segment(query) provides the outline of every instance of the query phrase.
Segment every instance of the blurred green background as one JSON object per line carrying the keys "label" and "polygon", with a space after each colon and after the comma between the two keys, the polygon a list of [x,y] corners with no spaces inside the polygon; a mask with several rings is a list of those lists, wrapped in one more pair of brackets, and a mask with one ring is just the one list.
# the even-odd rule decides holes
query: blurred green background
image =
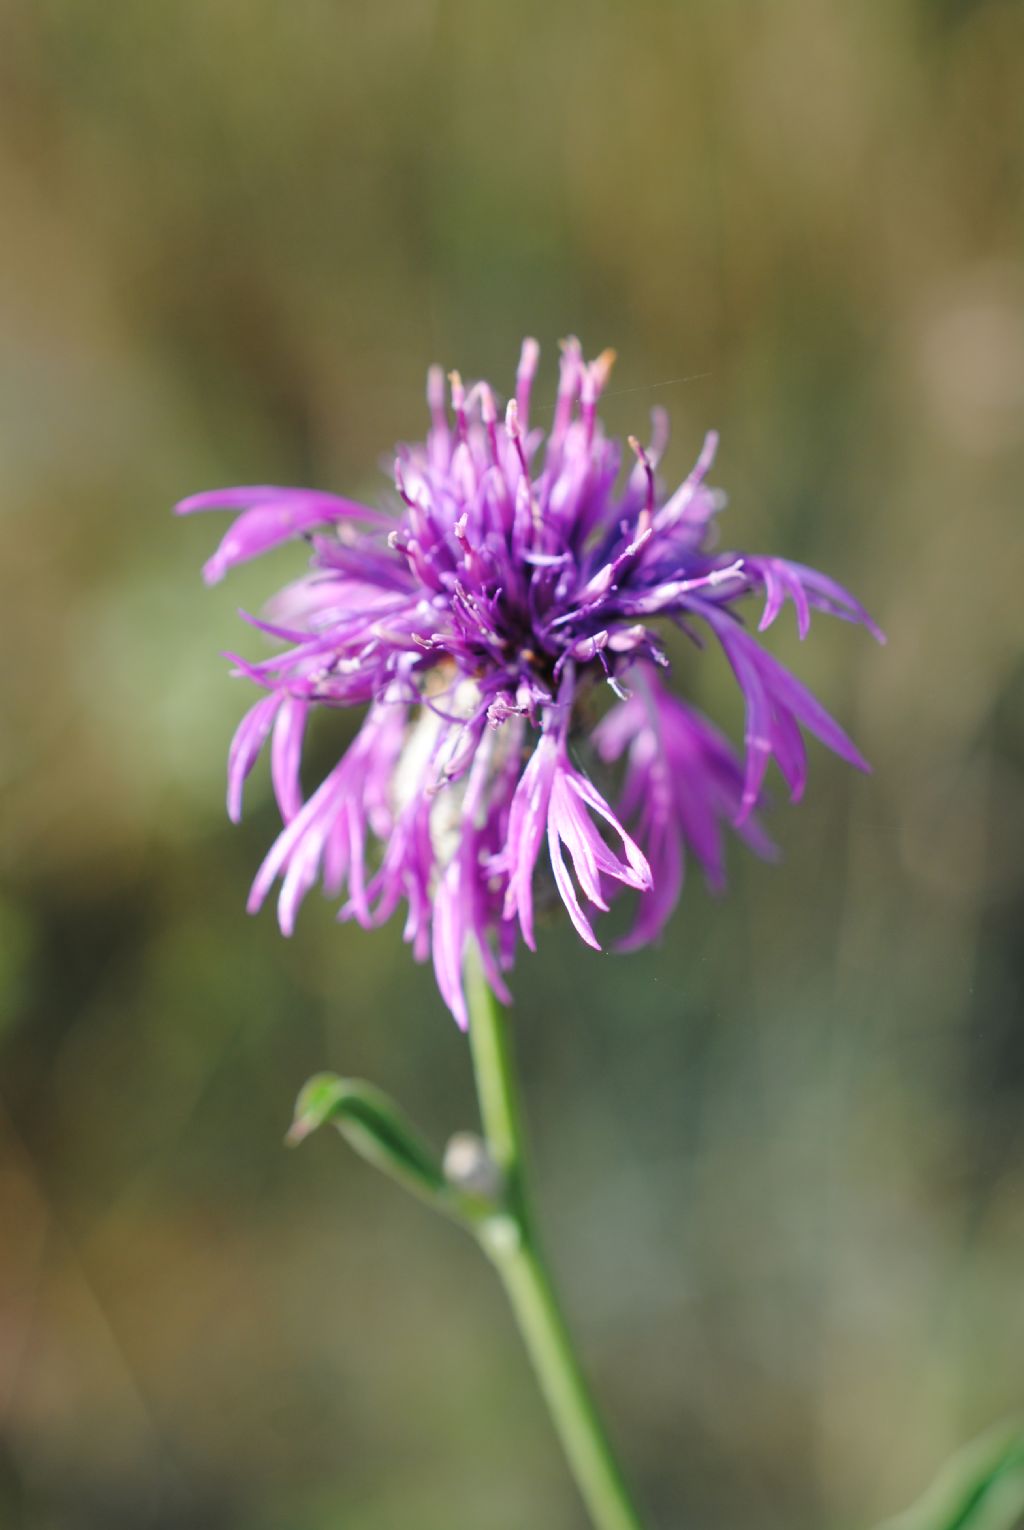
{"label": "blurred green background", "polygon": [[[223,755],[247,696],[218,653],[253,641],[236,620],[298,565],[291,549],[207,592],[197,574],[224,523],[170,519],[176,497],[225,482],[296,481],[375,498],[391,442],[421,432],[423,373],[432,359],[508,388],[524,332],[545,345],[538,400],[551,398],[558,336],[621,355],[603,413],[610,430],[643,432],[653,404],[673,414],[669,472],[685,473],[708,426],[719,426],[728,542],[814,561],[855,589],[890,633],[888,648],[825,618],[800,652],[786,619],[771,639],[861,742],[877,773],[862,780],[815,746],[807,804],[775,814],[781,866],[734,853],[730,897],[713,902],[694,877],[664,946],[640,957],[594,956],[561,922],[516,972],[517,1021],[545,1224],[589,1369],[653,1526],[705,1530],[805,1530],[865,1525],[914,1496],[952,1446],[1024,1401],[1024,1206],[1022,482],[1024,463],[1024,6],[963,0],[713,0],[497,5],[464,1],[1,0],[0,7],[0,478],[4,676],[0,1041],[0,1525],[11,1530],[579,1530],[582,1520],[496,1283],[467,1240],[375,1177],[331,1133],[290,1155],[280,1145],[296,1088],[320,1067],[364,1075],[393,1091],[437,1140],[473,1120],[467,1049],[397,928],[366,936],[311,898],[291,943],[242,905],[275,819],[261,772],[241,830],[223,819]],[[734,731],[740,718],[722,665],[685,661],[679,683]],[[345,738],[344,723],[315,735],[324,761]]]}

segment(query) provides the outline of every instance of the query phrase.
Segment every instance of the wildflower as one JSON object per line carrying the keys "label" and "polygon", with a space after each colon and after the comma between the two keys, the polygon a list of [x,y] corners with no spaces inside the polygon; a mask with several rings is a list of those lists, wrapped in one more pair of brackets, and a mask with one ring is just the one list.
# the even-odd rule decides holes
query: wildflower
{"label": "wildflower", "polygon": [[[598,947],[591,916],[626,888],[638,894],[638,913],[626,947],[649,943],[662,930],[680,894],[688,851],[716,888],[724,882],[722,827],[729,824],[760,855],[772,849],[755,816],[772,756],[796,801],[807,778],[803,728],[856,768],[869,768],[845,732],[742,623],[736,607],[750,594],[763,594],[762,632],[790,600],[803,637],[814,608],[878,630],[852,595],[817,571],[782,559],[714,551],[713,522],[725,499],[706,483],[717,441],[711,433],[689,477],[666,496],[656,474],[668,435],[665,416],[656,411],[649,447],[629,438],[634,463],[620,488],[623,448],[603,434],[596,408],[614,357],[610,351],[587,363],[574,339],[563,346],[552,425],[546,435],[529,417],[539,347],[527,339],[503,420],[489,385],[450,377],[450,419],[442,374],[431,368],[427,393],[432,422],[424,443],[397,448],[394,509],[385,512],[321,492],[265,486],[201,493],[176,506],[180,513],[222,508],[241,510],[204,571],[208,582],[287,539],[303,538],[311,549],[310,569],[273,600],[264,619],[247,618],[282,646],[256,663],[236,658],[237,670],[264,691],[236,730],[228,766],[228,811],[238,820],[245,780],[269,738],[272,782],[283,825],[253,884],[248,908],[258,910],[278,878],[280,928],[290,934],[302,899],[316,882],[342,901],[339,917],[374,927],[406,903],[405,937],[419,960],[432,955],[440,992],[461,1026],[467,1023],[461,971],[468,942],[478,942],[490,984],[501,999],[519,935],[534,948],[534,883],[538,862],[546,857],[555,886],[581,939]],[[667,622],[696,640],[702,626],[724,651],[746,702],[745,746],[742,758],[708,720],[665,688],[668,659],[657,628]],[[313,708],[367,706],[356,740],[310,796],[304,797],[299,772],[306,724]],[[580,702],[604,686],[612,702],[588,740],[599,763],[625,772],[617,810],[572,752],[588,739]]]}

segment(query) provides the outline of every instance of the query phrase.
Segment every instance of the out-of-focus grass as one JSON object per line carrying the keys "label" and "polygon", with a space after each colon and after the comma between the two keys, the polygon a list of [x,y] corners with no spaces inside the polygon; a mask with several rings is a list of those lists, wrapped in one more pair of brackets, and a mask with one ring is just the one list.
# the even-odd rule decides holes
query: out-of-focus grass
{"label": "out-of-focus grass", "polygon": [[[731,896],[717,904],[694,882],[663,948],[636,959],[591,956],[560,926],[518,971],[519,1030],[547,1228],[596,1383],[655,1524],[774,1530],[872,1522],[910,1498],[954,1444],[1021,1402],[1024,1048],[1020,999],[1022,688],[1019,581],[1024,430],[1024,17],[1013,3],[838,5],[475,6],[426,0],[372,7],[189,0],[174,7],[13,0],[0,19],[0,498],[4,519],[4,893],[0,908],[0,1521],[27,1529],[166,1526],[386,1530],[580,1523],[499,1294],[469,1246],[324,1139],[291,1156],[279,1146],[297,1084],[322,1067],[371,1078],[395,1093],[437,1139],[471,1119],[465,1046],[394,931],[355,933],[313,899],[291,944],[241,912],[247,883],[274,825],[261,777],[241,831],[221,819],[223,752],[245,697],[216,654],[243,641],[234,608],[257,608],[277,571],[247,568],[211,594],[196,573],[218,531],[210,521],[170,522],[175,497],[222,481],[306,481],[377,495],[377,459],[420,428],[422,375],[430,359],[508,382],[523,332],[544,341],[547,395],[560,333],[621,353],[605,416],[616,432],[640,428],[655,403],[674,415],[669,471],[685,472],[706,426],[719,425],[729,538],[819,562],[862,594],[891,635],[884,653],[845,626],[775,643],[857,735],[877,769],[865,782],[816,751],[807,805],[776,815],[781,867],[733,856]],[[730,727],[738,721],[722,668],[683,660],[680,681]],[[315,739],[327,759],[345,723]]]}

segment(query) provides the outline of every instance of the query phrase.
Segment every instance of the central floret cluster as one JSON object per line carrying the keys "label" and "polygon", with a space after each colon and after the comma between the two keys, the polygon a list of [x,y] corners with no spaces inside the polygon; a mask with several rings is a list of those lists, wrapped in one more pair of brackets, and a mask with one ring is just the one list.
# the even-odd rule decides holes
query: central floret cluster
{"label": "central floret cluster", "polygon": [[[631,437],[632,466],[622,485],[623,448],[603,435],[596,408],[614,357],[609,351],[588,364],[574,340],[564,344],[553,420],[548,433],[530,423],[530,401],[539,348],[531,339],[523,345],[514,395],[501,416],[491,387],[450,378],[450,415],[442,373],[428,374],[431,425],[425,443],[399,447],[393,469],[397,501],[389,512],[316,491],[260,486],[201,494],[179,504],[179,512],[232,507],[242,510],[204,571],[208,582],[286,539],[305,538],[313,554],[308,572],[277,595],[257,626],[283,646],[256,664],[237,658],[237,670],[266,691],[239,725],[229,759],[228,811],[240,816],[243,784],[269,735],[273,784],[284,826],[256,878],[248,906],[257,909],[280,877],[279,922],[290,933],[300,901],[317,881],[343,901],[339,916],[375,926],[407,903],[406,936],[420,960],[432,953],[440,991],[460,1024],[467,1023],[461,971],[468,941],[478,942],[490,983],[502,999],[519,932],[534,947],[534,879],[544,845],[554,883],[580,936],[597,947],[589,912],[626,887],[641,895],[628,946],[648,942],[662,929],[679,896],[688,848],[716,887],[723,881],[722,823],[730,823],[761,854],[771,847],[753,817],[772,755],[796,800],[806,778],[802,725],[850,763],[867,768],[852,742],[807,690],[743,627],[734,607],[752,591],[764,594],[763,631],[790,599],[803,637],[813,607],[878,630],[844,589],[813,569],[775,558],[715,552],[711,529],[724,497],[705,483],[717,440],[710,434],[691,474],[665,495],[656,476],[668,425],[659,411],[647,448]],[[661,676],[669,666],[653,622],[672,623],[697,642],[701,626],[721,645],[746,700],[745,761],[704,717],[665,689]],[[313,707],[365,706],[369,709],[353,744],[309,797],[303,794],[299,772],[305,727]],[[625,774],[617,810],[572,757],[582,724],[580,698],[600,683],[614,692],[611,707],[588,733],[597,759]]]}

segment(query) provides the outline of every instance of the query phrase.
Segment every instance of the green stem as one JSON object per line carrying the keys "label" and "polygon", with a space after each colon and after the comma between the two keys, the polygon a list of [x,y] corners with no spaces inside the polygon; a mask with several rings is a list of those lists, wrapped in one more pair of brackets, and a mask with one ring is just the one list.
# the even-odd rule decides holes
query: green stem
{"label": "green stem", "polygon": [[470,1040],[482,1122],[490,1154],[502,1170],[507,1188],[507,1210],[480,1223],[478,1236],[503,1281],[567,1460],[596,1530],[642,1530],[578,1362],[538,1242],[525,1184],[524,1137],[517,1083],[504,1014],[484,978],[478,953],[474,951],[467,963],[466,980],[470,1019]]}

